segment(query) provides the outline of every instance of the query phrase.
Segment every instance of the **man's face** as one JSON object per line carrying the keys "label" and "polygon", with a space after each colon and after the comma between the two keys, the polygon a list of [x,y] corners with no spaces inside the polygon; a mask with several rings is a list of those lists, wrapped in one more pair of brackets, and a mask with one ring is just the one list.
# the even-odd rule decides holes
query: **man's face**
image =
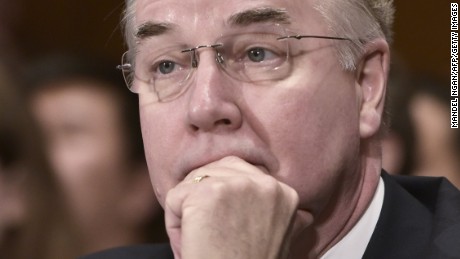
{"label": "man's face", "polygon": [[[215,60],[214,51],[210,49],[199,51],[200,63],[193,73],[190,87],[176,99],[165,102],[155,102],[156,93],[141,93],[140,100],[142,129],[148,164],[155,190],[162,205],[168,191],[182,181],[191,170],[230,155],[237,156],[258,167],[263,171],[294,188],[300,195],[300,207],[317,214],[338,197],[338,190],[343,182],[359,178],[358,170],[359,128],[359,102],[354,74],[342,70],[333,48],[334,41],[321,39],[293,40],[292,48],[298,55],[289,58],[294,67],[289,76],[281,80],[274,81],[263,87],[235,80],[222,72]],[[199,0],[192,1],[170,0],[137,0],[135,26],[138,27],[147,22],[173,24],[174,34],[181,38],[176,39],[189,47],[215,43],[216,39],[233,29],[228,21],[231,16],[248,10],[262,8],[285,9],[291,22],[284,27],[293,34],[331,35],[313,5],[313,1],[260,0],[254,1],[241,0],[225,1]],[[140,40],[139,48],[154,42],[164,42],[161,37],[169,37],[168,33]]]}

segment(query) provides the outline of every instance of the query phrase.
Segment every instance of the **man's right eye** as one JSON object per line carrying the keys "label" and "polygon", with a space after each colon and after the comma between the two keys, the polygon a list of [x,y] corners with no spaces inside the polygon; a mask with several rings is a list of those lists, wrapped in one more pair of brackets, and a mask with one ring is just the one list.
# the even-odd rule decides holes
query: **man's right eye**
{"label": "man's right eye", "polygon": [[174,69],[176,65],[174,62],[170,61],[163,61],[159,63],[158,69],[161,74],[168,74],[174,71]]}

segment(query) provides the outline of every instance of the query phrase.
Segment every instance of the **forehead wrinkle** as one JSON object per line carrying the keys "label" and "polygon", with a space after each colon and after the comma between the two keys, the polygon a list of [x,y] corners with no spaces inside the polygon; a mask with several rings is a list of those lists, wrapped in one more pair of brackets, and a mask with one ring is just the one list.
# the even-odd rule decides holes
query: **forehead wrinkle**
{"label": "forehead wrinkle", "polygon": [[157,36],[168,33],[169,31],[173,30],[175,26],[173,24],[169,23],[158,23],[150,21],[149,21],[140,25],[137,29],[135,34],[136,38],[140,39],[144,39],[150,37]]}
{"label": "forehead wrinkle", "polygon": [[286,10],[284,9],[269,7],[260,7],[258,8],[250,9],[242,11],[232,15],[228,20],[228,23],[232,26],[246,26],[254,23],[258,23],[271,22],[285,24],[290,24],[291,19]]}

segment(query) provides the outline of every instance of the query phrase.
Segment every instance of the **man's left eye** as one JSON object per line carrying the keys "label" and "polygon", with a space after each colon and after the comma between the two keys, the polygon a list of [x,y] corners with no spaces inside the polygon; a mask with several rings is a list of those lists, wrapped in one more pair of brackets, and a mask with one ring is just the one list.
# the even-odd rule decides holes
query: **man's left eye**
{"label": "man's left eye", "polygon": [[253,48],[249,50],[248,49],[247,55],[250,60],[254,62],[261,62],[265,60],[266,52],[266,50],[262,48]]}

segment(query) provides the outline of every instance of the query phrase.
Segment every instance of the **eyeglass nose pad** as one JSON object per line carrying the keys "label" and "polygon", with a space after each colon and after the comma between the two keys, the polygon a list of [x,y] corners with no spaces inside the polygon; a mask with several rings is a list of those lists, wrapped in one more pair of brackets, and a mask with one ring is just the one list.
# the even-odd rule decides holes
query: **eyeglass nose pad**
{"label": "eyeglass nose pad", "polygon": [[218,51],[216,51],[216,60],[219,64],[223,64],[225,60],[224,59],[223,55]]}
{"label": "eyeglass nose pad", "polygon": [[191,64],[193,68],[197,68],[198,66],[198,62],[196,54],[196,51],[194,50],[193,49],[191,57],[192,61],[191,59]]}

